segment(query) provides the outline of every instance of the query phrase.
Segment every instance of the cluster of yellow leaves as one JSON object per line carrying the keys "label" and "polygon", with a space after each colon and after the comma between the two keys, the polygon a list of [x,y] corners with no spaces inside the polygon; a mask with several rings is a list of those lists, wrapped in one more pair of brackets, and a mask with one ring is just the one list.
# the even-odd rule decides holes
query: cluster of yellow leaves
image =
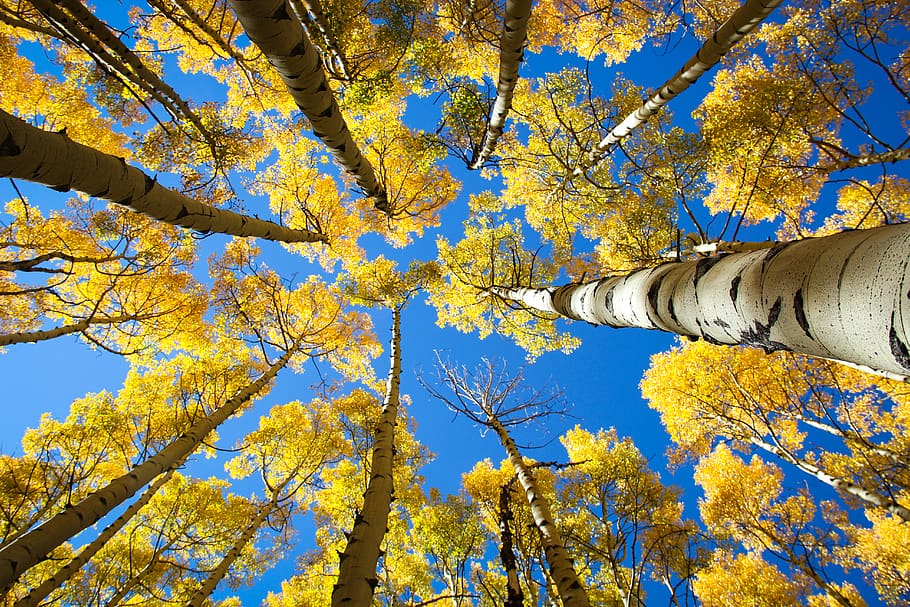
{"label": "cluster of yellow leaves", "polygon": [[721,551],[714,555],[710,567],[698,573],[693,586],[701,604],[707,607],[724,607],[735,604],[759,607],[789,607],[799,604],[799,599],[804,593],[804,589],[779,570],[776,566],[764,560],[759,553],[751,552],[735,555],[725,551]]}
{"label": "cluster of yellow leaves", "polygon": [[224,254],[210,261],[210,272],[214,280],[213,298],[219,306],[217,324],[230,335],[247,336],[282,352],[290,350],[295,346],[302,355],[292,358],[292,367],[301,368],[307,357],[324,356],[338,371],[351,380],[370,377],[369,361],[376,353],[378,347],[372,333],[372,325],[368,316],[347,309],[337,288],[326,284],[317,276],[310,276],[296,287],[259,260],[259,248],[247,241],[235,239],[226,246]]}
{"label": "cluster of yellow leaves", "polygon": [[[81,333],[93,343],[112,349],[130,352],[172,349],[183,340],[193,340],[206,307],[206,301],[201,288],[189,272],[195,257],[195,248],[188,237],[173,227],[136,214],[115,209],[97,210],[83,200],[71,200],[67,209],[45,218],[25,201],[19,199],[8,203],[5,210],[13,219],[4,229],[4,242],[0,256],[9,269],[0,273],[7,288],[7,309],[0,314],[0,322],[7,333],[38,330],[47,322],[64,327],[87,321],[88,325]],[[29,310],[24,322],[11,314]],[[31,280],[35,273],[46,277],[43,282]]]}
{"label": "cluster of yellow leaves", "polygon": [[114,129],[114,121],[109,117],[105,116],[91,103],[86,90],[86,79],[92,70],[83,63],[71,63],[71,68],[62,80],[51,75],[34,73],[34,64],[17,52],[17,43],[20,33],[0,23],[0,104],[5,110],[48,130],[65,130],[67,136],[76,141],[117,156],[128,157],[127,138]]}
{"label": "cluster of yellow leaves", "polygon": [[779,233],[782,237],[797,235],[808,217],[806,207],[818,197],[827,176],[810,169],[817,150],[810,140],[816,138],[836,143],[838,112],[824,101],[821,93],[806,85],[797,73],[780,65],[767,66],[761,59],[753,57],[731,69],[721,70],[714,76],[713,87],[694,114],[702,123],[702,132],[708,148],[707,176],[712,188],[704,203],[713,214],[734,213],[752,223],[775,220],[782,215],[786,223]]}
{"label": "cluster of yellow leaves", "polygon": [[438,254],[446,278],[429,284],[427,289],[429,301],[437,309],[437,324],[443,326],[450,325],[463,332],[476,331],[482,340],[495,331],[511,338],[533,358],[545,352],[557,350],[568,352],[578,346],[578,339],[558,330],[554,319],[522,309],[512,310],[506,315],[497,307],[505,305],[486,293],[488,287],[537,284],[549,284],[556,274],[553,264],[544,259],[540,259],[525,249],[522,223],[518,220],[506,221],[503,217],[478,214],[474,220],[466,223],[464,238],[453,246],[443,236],[437,239]]}

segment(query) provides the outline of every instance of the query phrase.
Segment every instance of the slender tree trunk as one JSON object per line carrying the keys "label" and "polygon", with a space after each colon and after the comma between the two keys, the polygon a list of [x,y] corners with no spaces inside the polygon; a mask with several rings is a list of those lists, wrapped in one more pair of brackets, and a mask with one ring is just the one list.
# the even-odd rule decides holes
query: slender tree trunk
{"label": "slender tree trunk", "polygon": [[585,283],[538,289],[492,287],[491,293],[538,310],[597,325],[658,329],[722,344],[745,344],[771,350],[785,350],[854,363],[905,376],[910,375],[910,251],[910,224],[899,224],[786,243],[765,251],[731,254],[687,262],[669,263],[629,274]]}
{"label": "slender tree trunk", "polygon": [[326,48],[338,70],[338,75],[345,80],[351,80],[351,73],[347,59],[341,50],[329,26],[327,18],[319,0],[290,0],[291,6],[305,24],[304,18],[312,23],[325,43]]}
{"label": "slender tree trunk", "polygon": [[506,118],[511,108],[514,90],[518,81],[518,73],[527,39],[527,27],[531,12],[532,0],[506,0],[503,30],[500,41],[500,63],[496,98],[479,152],[469,165],[470,169],[480,169],[493,152],[498,141],[502,134]]}
{"label": "slender tree trunk", "polygon": [[727,52],[771,13],[784,0],[747,0],[713,35],[685,65],[671,78],[666,82],[636,110],[615,127],[590,151],[587,163],[575,169],[574,174],[578,175],[597,163],[608,151],[631,132],[659,111],[661,107],[690,86],[703,74],[715,66]]}
{"label": "slender tree trunk", "polygon": [[819,467],[801,458],[797,457],[788,451],[778,446],[757,438],[751,438],[750,443],[792,464],[802,471],[843,493],[857,498],[869,506],[881,508],[899,517],[905,521],[910,521],[910,510],[893,499],[867,490],[847,480],[830,475]]}
{"label": "slender tree trunk", "polygon": [[[127,58],[108,49],[96,35],[86,29],[78,20],[64,12],[57,3],[50,0],[29,0],[57,32],[56,37],[83,50],[98,64],[135,86],[160,104],[175,118],[182,115],[200,128],[201,123],[171,88],[161,81],[163,88],[157,88],[153,81],[160,81],[157,76],[145,68],[137,72],[129,66]],[[148,80],[142,76],[152,74],[154,80]],[[181,105],[190,113],[185,114]],[[115,37],[110,33],[109,39]],[[145,101],[137,96],[140,101]]]}
{"label": "slender tree trunk", "polygon": [[0,176],[36,182],[60,191],[76,190],[94,197],[102,198],[165,222],[202,232],[213,232],[285,242],[327,242],[324,234],[286,228],[277,224],[201,203],[159,185],[155,179],[138,169],[130,166],[121,158],[103,153],[72,141],[63,132],[53,133],[37,129],[0,109]]}
{"label": "slender tree trunk", "polygon": [[900,454],[888,448],[873,442],[861,434],[851,430],[847,430],[822,422],[808,418],[802,415],[794,415],[793,417],[800,422],[834,436],[841,438],[848,447],[855,448],[869,452],[888,459],[895,464],[905,468],[909,467],[907,463]]}
{"label": "slender tree trunk", "polygon": [[208,434],[236,412],[271,381],[296,352],[296,343],[265,372],[238,392],[222,406],[210,414],[198,420],[182,435],[149,459],[134,467],[127,473],[63,511],[0,550],[0,589],[6,589],[25,571],[43,560],[52,550],[105,516],[157,476],[184,459],[199,446]]}
{"label": "slender tree trunk", "polygon": [[385,192],[377,180],[373,168],[351,136],[325,75],[318,54],[298,21],[293,19],[286,0],[229,0],[248,37],[259,47],[282,78],[295,102],[311,124],[315,135],[320,138],[344,170],[351,175],[366,195],[376,198],[375,207],[387,212],[388,204]]}
{"label": "slender tree trunk", "polygon": [[[175,107],[183,117],[190,121],[200,134],[209,139],[209,134],[208,130],[197,115],[179,95],[153,71],[149,69],[135,53],[124,44],[110,29],[107,25],[93,14],[78,0],[53,0],[59,5],[63,6],[72,16],[79,23],[93,36],[112,51],[116,57],[123,61],[139,80],[147,84],[149,88],[166,97],[169,103]],[[36,0],[43,6],[51,3],[47,0]]]}
{"label": "slender tree trunk", "polygon": [[56,327],[52,329],[4,334],[0,334],[0,347],[13,344],[28,343],[35,343],[48,340],[67,335],[83,332],[93,325],[109,325],[139,319],[136,315],[126,315],[110,318],[88,318],[73,324]]}
{"label": "slender tree trunk", "polygon": [[394,490],[393,476],[394,432],[398,412],[401,365],[400,340],[400,309],[394,306],[389,354],[390,358],[390,368],[380,420],[376,428],[369,481],[361,513],[355,517],[355,522],[344,551],[340,556],[339,577],[332,594],[332,607],[346,606],[369,607],[378,581],[376,572],[378,560],[381,554],[381,543],[386,531]]}
{"label": "slender tree trunk", "polygon": [[830,173],[856,168],[864,167],[876,164],[895,163],[902,161],[910,160],[910,148],[903,148],[888,151],[854,156],[850,156],[837,160],[830,161],[826,163],[821,163],[814,168],[823,172]]}
{"label": "slender tree trunk", "polygon": [[539,531],[546,559],[550,569],[550,574],[556,585],[564,607],[588,607],[589,603],[586,592],[580,581],[565,547],[561,535],[555,525],[546,500],[541,493],[530,469],[525,463],[516,445],[501,422],[494,416],[490,416],[487,421],[497,434],[508,455],[510,461],[515,469],[518,480],[525,492],[534,521]]}
{"label": "slender tree trunk", "polygon": [[180,464],[170,468],[167,472],[159,477],[155,482],[114,521],[109,525],[91,542],[82,548],[79,553],[50,577],[44,580],[40,585],[33,589],[24,597],[15,603],[13,607],[36,607],[52,592],[61,586],[85,565],[140,509],[145,506],[163,485],[168,482]]}
{"label": "slender tree trunk", "polygon": [[241,535],[222,559],[214,570],[209,575],[204,582],[187,603],[187,607],[202,607],[205,601],[214,591],[218,584],[226,575],[243,550],[276,507],[276,501],[273,500],[260,508],[257,514],[245,528]]}
{"label": "slender tree trunk", "polygon": [[519,582],[516,559],[514,551],[510,523],[514,518],[510,505],[510,482],[500,489],[498,514],[501,546],[499,553],[501,562],[506,572],[507,582],[507,597],[503,607],[523,607],[524,595]]}

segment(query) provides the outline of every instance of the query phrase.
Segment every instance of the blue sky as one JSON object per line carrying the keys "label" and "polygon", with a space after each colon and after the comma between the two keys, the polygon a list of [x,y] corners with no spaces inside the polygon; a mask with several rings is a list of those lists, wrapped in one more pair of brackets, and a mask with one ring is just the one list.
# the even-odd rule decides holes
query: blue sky
{"label": "blue sky", "polygon": [[[573,354],[548,353],[526,369],[526,377],[535,384],[555,383],[564,389],[573,418],[548,421],[545,428],[517,430],[518,442],[548,444],[527,454],[538,459],[562,459],[564,454],[556,436],[577,423],[589,430],[614,426],[621,436],[630,436],[666,481],[683,487],[688,516],[696,517],[697,492],[691,482],[691,469],[684,467],[672,475],[665,470],[666,435],[657,416],[641,398],[638,384],[651,354],[665,350],[676,341],[673,335],[634,329],[619,330],[564,323],[583,343]],[[402,392],[411,395],[410,414],[417,419],[417,438],[437,457],[422,470],[428,484],[447,492],[457,492],[461,475],[482,458],[503,459],[504,453],[492,435],[484,437],[467,420],[455,418],[441,403],[433,401],[415,381],[418,370],[431,371],[436,349],[465,365],[475,365],[481,357],[503,357],[515,368],[524,363],[524,353],[506,339],[495,335],[483,340],[435,325],[435,312],[419,297],[402,313],[403,365]],[[43,411],[64,418],[69,402],[89,391],[116,390],[121,383],[127,366],[121,358],[91,349],[72,337],[49,342],[8,347],[0,357],[0,377],[7,395],[1,409],[4,421],[0,428],[0,451],[17,454],[23,429],[35,426]],[[371,255],[383,254],[406,263],[416,257],[426,259],[435,257],[435,236],[440,233],[455,242],[461,232],[461,223],[467,216],[467,194],[498,188],[498,183],[484,180],[450,160],[449,167],[464,182],[460,198],[442,213],[442,228],[430,231],[413,245],[400,251],[374,242],[367,248]],[[645,49],[617,68],[626,77],[652,90],[669,78],[699,46],[690,37],[666,49]],[[275,404],[312,397],[310,386],[317,381],[311,371],[298,376],[284,370],[273,391],[241,419],[230,421],[221,433],[223,446],[229,447]],[[711,73],[670,104],[679,125],[692,126],[690,112],[710,87]],[[536,76],[579,61],[571,56],[548,53],[541,55],[528,54],[520,74],[524,77]],[[414,126],[433,131],[440,112],[428,99],[411,99],[407,116]],[[254,588],[242,594],[252,606],[268,591],[277,591],[280,579],[291,573],[293,558]],[[42,188],[19,184],[20,189],[45,213],[66,198]],[[596,91],[606,94],[615,75],[614,70],[593,65]],[[390,313],[372,312],[377,334],[382,341],[388,333]],[[265,259],[289,259],[276,243],[261,243]],[[204,248],[218,250],[228,239],[216,234],[205,240]],[[0,198],[5,202],[16,195],[7,180],[0,183]],[[375,361],[376,375],[383,378],[389,365],[384,354]],[[760,226],[749,233],[751,239],[764,239],[771,230]],[[317,270],[300,260],[300,275]],[[300,537],[298,551],[306,549],[308,538]],[[199,469],[216,470],[216,462],[209,462]],[[259,215],[266,217],[264,202]]]}

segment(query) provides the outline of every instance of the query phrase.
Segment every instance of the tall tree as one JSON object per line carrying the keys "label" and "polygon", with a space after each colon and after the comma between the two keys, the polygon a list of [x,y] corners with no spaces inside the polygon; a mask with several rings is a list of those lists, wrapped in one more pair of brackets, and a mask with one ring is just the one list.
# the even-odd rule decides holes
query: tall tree
{"label": "tall tree", "polygon": [[567,606],[585,606],[589,604],[587,593],[581,583],[566,549],[560,532],[550,512],[550,507],[540,490],[530,468],[526,463],[507,428],[542,418],[559,411],[558,395],[533,391],[522,395],[522,373],[510,377],[504,368],[498,368],[489,361],[484,361],[473,373],[438,360],[437,375],[441,389],[424,383],[429,392],[451,409],[478,424],[490,428],[495,432],[515,469],[519,482],[524,490],[540,535],[550,572],[562,601]]}
{"label": "tall tree", "polygon": [[488,160],[495,149],[496,143],[502,134],[506,118],[511,107],[513,93],[518,80],[518,70],[523,58],[524,50],[527,40],[527,28],[531,12],[532,0],[507,0],[505,4],[505,13],[502,34],[500,40],[500,63],[497,87],[497,96],[493,105],[481,144],[470,164],[470,168],[475,169],[481,168]]}
{"label": "tall tree", "polygon": [[301,344],[295,343],[260,375],[241,389],[231,398],[213,412],[197,420],[185,433],[152,456],[71,507],[61,512],[6,546],[0,552],[0,587],[6,588],[25,571],[45,558],[49,552],[74,535],[93,524],[158,476],[195,451],[212,431],[236,412],[270,383],[282,368],[297,354]]}
{"label": "tall tree", "polygon": [[[910,227],[902,224],[785,243],[768,250],[727,255],[686,262],[670,263],[621,276],[549,289],[491,287],[490,294],[545,312],[598,325],[659,329],[723,344],[746,344],[774,350],[788,350],[852,363],[901,375],[910,374],[910,338],[903,320],[910,304],[904,295],[910,286],[904,261],[908,256]],[[871,258],[882,264],[882,273],[868,273],[866,265]]]}
{"label": "tall tree", "polygon": [[231,4],[250,39],[259,46],[285,82],[297,105],[311,123],[314,132],[330,150],[341,167],[352,176],[366,195],[375,198],[376,209],[386,212],[388,204],[383,186],[377,181],[373,168],[353,140],[323,71],[317,52],[298,21],[294,20],[286,0],[273,0],[267,3],[244,0],[230,0]]}
{"label": "tall tree", "polygon": [[31,126],[0,109],[0,176],[29,180],[63,191],[72,189],[119,204],[165,222],[202,232],[217,232],[241,236],[254,236],[271,240],[286,240],[290,242],[313,242],[326,240],[321,235],[301,230],[291,230],[270,222],[204,204],[160,185],[156,180],[137,168],[127,165],[123,159],[101,152],[68,139],[65,130],[53,134]]}

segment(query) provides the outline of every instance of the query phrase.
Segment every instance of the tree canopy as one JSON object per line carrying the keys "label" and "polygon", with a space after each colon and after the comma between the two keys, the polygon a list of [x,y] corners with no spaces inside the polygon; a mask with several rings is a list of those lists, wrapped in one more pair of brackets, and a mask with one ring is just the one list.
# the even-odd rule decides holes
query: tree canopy
{"label": "tree canopy", "polygon": [[79,0],[0,0],[0,362],[10,420],[0,437],[0,605],[160,605],[550,606],[903,605],[910,601],[910,5],[906,0],[710,0],[698,3],[615,0],[138,0],[116,4]]}

